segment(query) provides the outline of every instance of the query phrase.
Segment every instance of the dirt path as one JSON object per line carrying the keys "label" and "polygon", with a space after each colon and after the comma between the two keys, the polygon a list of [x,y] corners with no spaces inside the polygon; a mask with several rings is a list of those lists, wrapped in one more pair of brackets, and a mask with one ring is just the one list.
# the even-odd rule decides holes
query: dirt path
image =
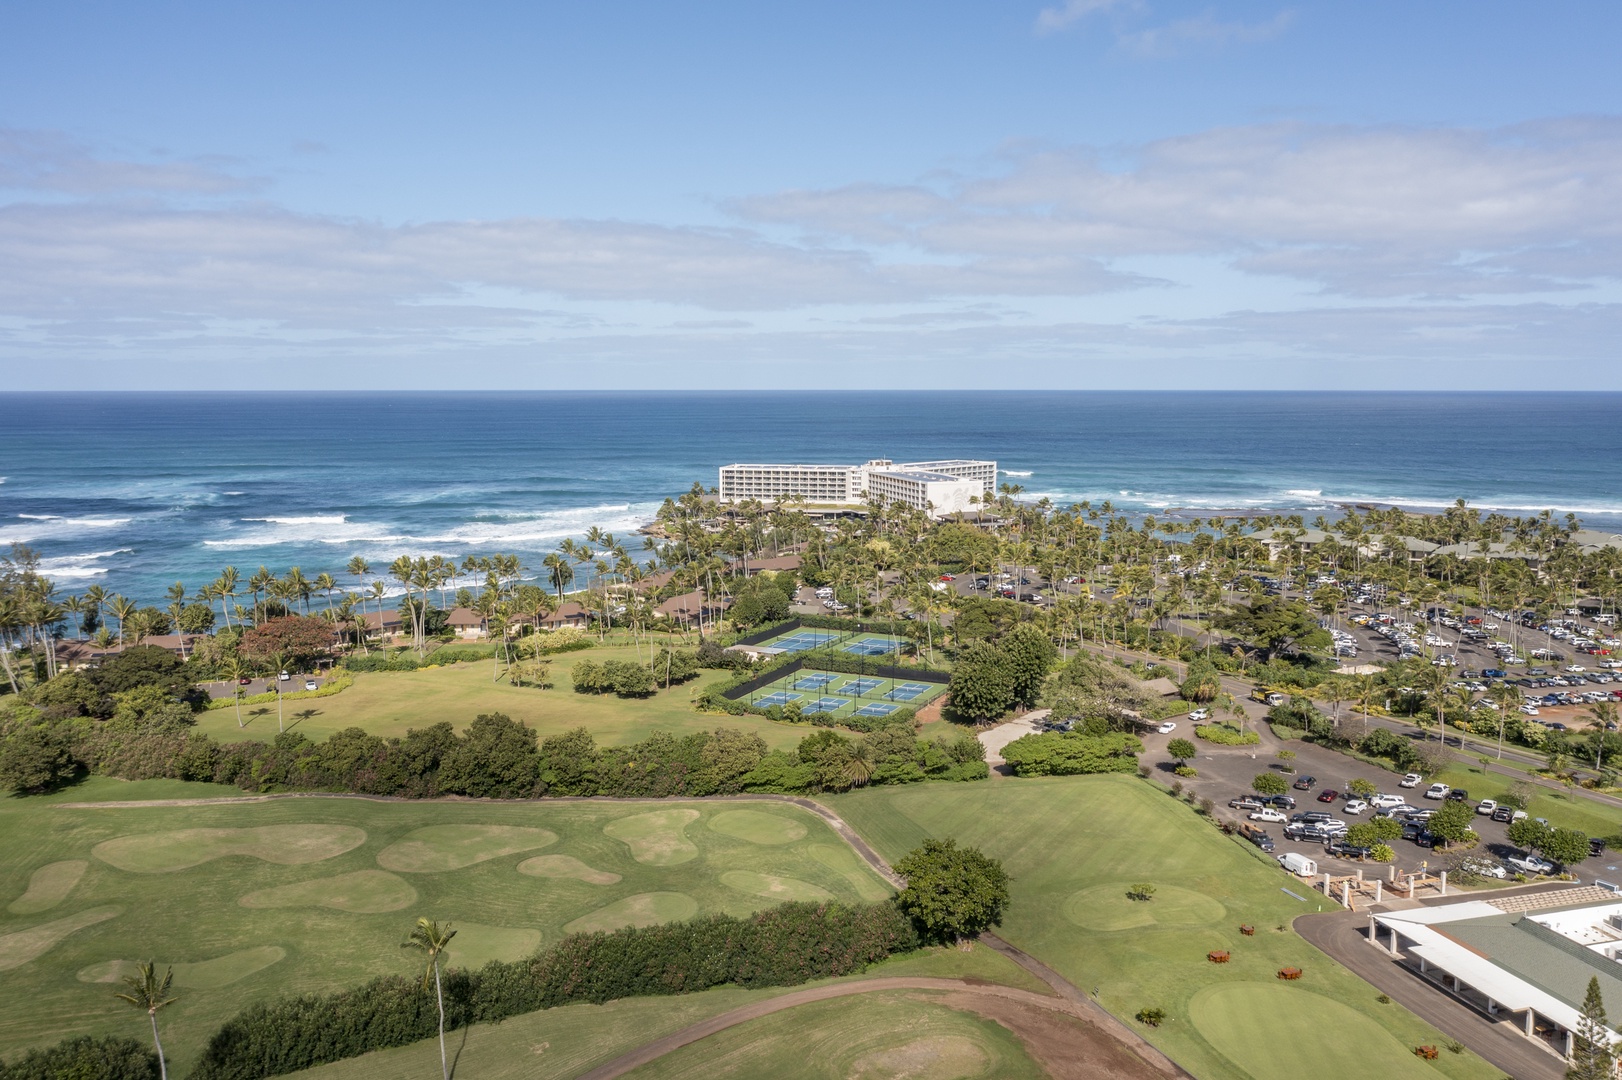
{"label": "dirt path", "polygon": [[814,1002],[883,991],[912,990],[950,992],[940,1003],[980,1014],[1012,1030],[1031,1054],[1058,1080],[1153,1080],[1165,1075],[1116,1041],[1111,1033],[1098,1029],[1092,1018],[1066,1000],[1009,987],[956,979],[890,977],[869,979],[796,991],[765,1001],[752,1003],[700,1022],[646,1044],[581,1075],[577,1080],[612,1080],[676,1050],[743,1023]]}

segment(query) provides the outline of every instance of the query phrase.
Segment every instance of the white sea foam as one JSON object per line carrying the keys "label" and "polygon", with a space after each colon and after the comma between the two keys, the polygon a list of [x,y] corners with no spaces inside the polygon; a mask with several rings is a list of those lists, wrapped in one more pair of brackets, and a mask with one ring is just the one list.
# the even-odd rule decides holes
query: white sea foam
{"label": "white sea foam", "polygon": [[16,517],[26,520],[37,520],[41,521],[56,520],[60,520],[60,515],[39,515],[20,513]]}
{"label": "white sea foam", "polygon": [[234,535],[203,540],[205,548],[234,549],[296,545],[345,546],[379,558],[401,554],[425,554],[435,549],[492,550],[511,549],[520,551],[549,549],[565,537],[578,536],[594,526],[616,534],[628,534],[652,518],[658,503],[625,504],[621,503],[524,514],[475,515],[474,519],[432,533],[412,534],[383,523],[352,521],[345,515],[241,519],[262,526],[248,529]]}
{"label": "white sea foam", "polygon": [[1033,472],[1028,470],[1025,471],[1005,469],[1001,471],[1003,475],[1011,477],[1029,477],[1033,476]]}
{"label": "white sea foam", "polygon": [[226,496],[242,496],[246,494],[246,492],[240,491],[225,491],[220,494]]}
{"label": "white sea foam", "polygon": [[1285,494],[1291,496],[1316,500],[1322,498],[1323,494],[1322,489],[1287,489]]}
{"label": "white sea foam", "polygon": [[130,523],[131,518],[100,517],[73,518],[69,517],[17,515],[27,519],[26,523],[0,527],[0,544],[21,543],[32,543],[40,540],[69,538],[86,533],[117,528]]}
{"label": "white sea foam", "polygon": [[347,514],[329,515],[249,517],[239,519],[246,522],[258,522],[287,525],[322,524],[344,524],[347,520]]}
{"label": "white sea foam", "polygon": [[44,558],[40,560],[39,570],[45,577],[58,580],[74,580],[98,577],[108,574],[108,568],[94,564],[120,555],[134,553],[132,548],[119,548],[113,550]]}

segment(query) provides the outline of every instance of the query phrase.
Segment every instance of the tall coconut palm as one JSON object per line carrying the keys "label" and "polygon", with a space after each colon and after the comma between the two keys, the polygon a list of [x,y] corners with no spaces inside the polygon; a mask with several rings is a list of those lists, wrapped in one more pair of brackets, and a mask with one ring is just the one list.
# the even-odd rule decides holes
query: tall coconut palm
{"label": "tall coconut palm", "polygon": [[222,606],[222,614],[227,629],[230,629],[230,608],[235,606],[235,598],[238,594],[238,588],[240,577],[238,570],[233,566],[227,565],[213,586],[214,595],[220,599]]}
{"label": "tall coconut palm", "polygon": [[138,606],[133,600],[118,594],[112,594],[106,598],[106,605],[111,614],[119,621],[119,627],[118,640],[120,645],[124,645],[126,623],[139,611]]}
{"label": "tall coconut palm", "polygon": [[88,609],[88,604],[82,596],[70,595],[62,600],[62,608],[65,613],[72,616],[75,624],[75,638],[82,641],[84,636],[83,615]]}
{"label": "tall coconut palm", "polygon": [[102,623],[103,608],[107,600],[108,595],[104,587],[100,585],[92,585],[85,590],[83,597],[87,607],[87,611],[95,613],[91,632]]}
{"label": "tall coconut palm", "polygon": [[178,999],[167,996],[172,982],[173,975],[172,966],[161,980],[156,976],[154,962],[150,960],[139,964],[137,975],[125,977],[123,981],[129,992],[125,993],[115,993],[115,997],[147,1012],[151,1024],[154,1041],[159,1058],[161,1080],[166,1080],[167,1074],[165,1058],[156,1020],[157,1012]]}
{"label": "tall coconut palm", "polygon": [[431,980],[436,992],[439,1017],[439,1036],[442,1064],[442,1080],[449,1080],[449,1072],[444,1039],[444,1016],[443,995],[438,961],[456,932],[448,923],[442,925],[422,916],[408,938],[400,947],[418,949],[427,955],[427,964],[422,983],[423,990],[427,988]]}
{"label": "tall coconut palm", "polygon": [[242,690],[240,681],[247,673],[247,667],[239,656],[233,654],[225,659],[221,665],[221,671],[231,683],[239,729],[243,726],[241,708]]}
{"label": "tall coconut palm", "polygon": [[167,610],[171,617],[177,639],[181,646],[181,659],[186,660],[185,641],[180,627],[181,615],[185,608],[187,590],[183,581],[175,581],[166,592],[169,602]]}
{"label": "tall coconut palm", "polygon": [[314,579],[312,584],[314,589],[321,591],[326,597],[328,613],[332,611],[333,607],[332,594],[337,586],[335,580],[330,573],[323,572]]}
{"label": "tall coconut palm", "polygon": [[551,552],[543,560],[543,566],[546,570],[550,581],[556,590],[560,606],[562,601],[565,587],[572,582],[574,576],[572,567],[567,557],[559,552]]}

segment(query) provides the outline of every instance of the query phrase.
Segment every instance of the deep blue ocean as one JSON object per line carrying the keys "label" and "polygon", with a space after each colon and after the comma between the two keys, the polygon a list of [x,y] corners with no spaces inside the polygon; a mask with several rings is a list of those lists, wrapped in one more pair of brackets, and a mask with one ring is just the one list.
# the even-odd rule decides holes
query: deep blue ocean
{"label": "deep blue ocean", "polygon": [[738,461],[860,462],[869,458],[992,457],[1030,499],[1111,501],[1131,513],[1297,512],[1334,517],[1339,502],[1435,507],[1462,496],[1483,510],[1575,512],[1589,526],[1622,529],[1622,478],[1615,447],[1622,393],[1483,394],[1178,392],[855,392],[595,393],[0,394],[0,545],[24,542],[45,555],[45,570],[67,592],[95,584],[152,603],[177,579],[193,591],[232,564],[246,577],[262,564],[279,573],[296,564],[311,578],[325,569],[351,588],[344,566],[357,553],[380,569],[398,554],[518,553],[531,568],[561,541],[596,525],[632,541],[664,497],[716,482],[718,465]]}

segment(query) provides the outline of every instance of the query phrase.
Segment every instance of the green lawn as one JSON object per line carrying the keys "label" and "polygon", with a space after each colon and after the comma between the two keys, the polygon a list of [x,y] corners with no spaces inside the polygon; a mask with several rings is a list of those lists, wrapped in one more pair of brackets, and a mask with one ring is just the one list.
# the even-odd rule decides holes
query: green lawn
{"label": "green lawn", "polygon": [[[824,799],[892,862],[927,837],[954,837],[1002,859],[1012,879],[1013,899],[1001,933],[1085,989],[1098,988],[1101,1003],[1128,1022],[1142,1007],[1163,1007],[1170,1017],[1164,1027],[1138,1030],[1201,1080],[1306,1076],[1354,1053],[1360,1075],[1416,1077],[1412,1046],[1447,1040],[1397,1005],[1379,1005],[1373,990],[1287,929],[1296,914],[1332,907],[1326,900],[1218,831],[1188,807],[1134,777],[1101,776],[993,781],[983,784],[877,788]],[[1468,1052],[1422,1066],[1461,1080],[1501,1075]],[[1139,881],[1157,885],[1157,895],[1149,902],[1127,901],[1125,891]],[[1304,979],[1284,984],[1274,973],[1287,964],[1305,969]],[[1212,965],[1205,955],[1215,949],[1230,950],[1233,962]],[[1240,923],[1257,927],[1254,938],[1239,934]]]}
{"label": "green lawn", "polygon": [[[334,696],[283,702],[283,722],[317,741],[351,726],[385,737],[402,736],[409,730],[449,720],[459,732],[481,713],[502,712],[535,728],[542,738],[585,726],[603,746],[639,742],[660,729],[680,736],[724,726],[757,733],[773,748],[790,748],[808,733],[805,728],[776,723],[754,715],[736,717],[699,713],[692,704],[700,689],[728,678],[727,672],[705,671],[695,680],[643,700],[576,694],[570,688],[572,667],[581,660],[636,659],[636,650],[628,646],[612,646],[559,655],[551,663],[552,689],[520,688],[493,679],[491,663],[477,662],[405,672],[357,673],[354,685]],[[242,709],[244,727],[239,727],[234,707],[198,714],[197,729],[219,740],[273,739],[278,729],[275,703]]]}
{"label": "green lawn", "polygon": [[678,1050],[626,1075],[637,1080],[752,1080],[763,1076],[781,1080],[844,1080],[849,1077],[905,1077],[920,1080],[967,1080],[984,1077],[1005,1080],[1042,1080],[1048,1075],[1027,1053],[1016,1036],[997,1022],[935,1003],[921,993],[881,993],[803,1005],[734,1027]]}
{"label": "green lawn", "polygon": [[[1591,836],[1612,837],[1622,832],[1622,809],[1610,807],[1587,798],[1577,792],[1556,790],[1533,783],[1528,812],[1534,817],[1547,818],[1554,826],[1578,829]],[[1454,788],[1467,790],[1471,802],[1501,798],[1519,778],[1494,771],[1482,772],[1479,767],[1460,762],[1436,776],[1426,778],[1445,783]]]}
{"label": "green lawn", "polygon": [[175,967],[179,1002],[164,1012],[166,1046],[184,1067],[223,1020],[251,1002],[285,994],[351,987],[379,974],[406,972],[416,962],[398,947],[418,916],[451,921],[459,931],[450,951],[451,964],[476,966],[490,959],[516,959],[574,929],[603,929],[720,912],[744,915],[790,896],[833,897],[850,903],[881,898],[890,891],[818,817],[788,805],[764,802],[526,804],[377,802],[318,798],[224,805],[65,808],[67,802],[218,794],[214,786],[93,780],[49,799],[0,799],[0,973],[9,1007],[0,1015],[0,1058],[77,1033],[121,1033],[145,1039],[145,1019],[111,993],[132,962],[150,958]]}
{"label": "green lawn", "polygon": [[[451,1052],[460,1052],[457,1074],[487,1080],[565,1080],[670,1032],[749,1003],[790,992],[801,987],[748,990],[726,986],[696,994],[619,1000],[600,1005],[574,1005],[512,1017],[497,1025],[479,1025],[449,1037]],[[948,948],[930,949],[891,959],[854,978],[908,976],[975,978],[1042,992],[1047,988],[1007,959],[979,945],[969,952]],[[430,1039],[410,1046],[381,1051],[294,1074],[300,1080],[396,1080],[399,1076],[438,1076],[438,1043]],[[843,1026],[847,1037],[863,1022],[861,1011],[840,1014],[853,1020]],[[893,1046],[902,1046],[911,1040],[892,1024]],[[682,1053],[708,1050],[713,1041],[707,1039]],[[855,1010],[870,997],[846,999]],[[777,1076],[768,1069],[738,1075]],[[800,1017],[802,1009],[778,1014],[784,1018]]]}

